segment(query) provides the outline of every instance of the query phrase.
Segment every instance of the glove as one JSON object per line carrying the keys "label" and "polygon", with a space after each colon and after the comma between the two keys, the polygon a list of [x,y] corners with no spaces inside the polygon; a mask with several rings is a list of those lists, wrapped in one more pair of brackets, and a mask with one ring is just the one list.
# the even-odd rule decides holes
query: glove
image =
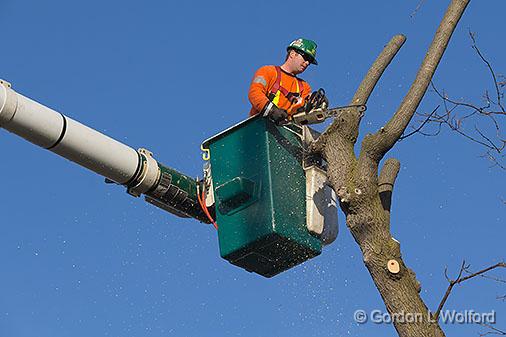
{"label": "glove", "polygon": [[287,121],[288,115],[287,111],[281,109],[274,105],[271,106],[268,112],[268,116],[275,124],[279,126],[280,125]]}

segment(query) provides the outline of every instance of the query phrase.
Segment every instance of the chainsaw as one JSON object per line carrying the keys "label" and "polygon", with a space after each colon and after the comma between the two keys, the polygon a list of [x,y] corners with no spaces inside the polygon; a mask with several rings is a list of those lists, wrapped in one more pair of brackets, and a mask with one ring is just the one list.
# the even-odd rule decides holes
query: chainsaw
{"label": "chainsaw", "polygon": [[353,108],[358,109],[358,112],[362,113],[366,111],[366,105],[351,105],[332,108],[328,108],[328,101],[325,95],[325,91],[321,88],[317,91],[312,93],[307,103],[302,109],[290,117],[290,122],[300,125],[307,125],[321,123],[327,119],[332,117],[336,117],[348,110]]}

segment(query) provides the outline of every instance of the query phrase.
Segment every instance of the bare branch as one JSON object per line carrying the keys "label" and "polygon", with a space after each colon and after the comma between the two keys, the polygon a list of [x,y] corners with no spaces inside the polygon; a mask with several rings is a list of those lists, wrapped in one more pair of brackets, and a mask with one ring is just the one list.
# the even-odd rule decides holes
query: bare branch
{"label": "bare branch", "polygon": [[489,143],[488,144],[499,153],[501,152],[502,148],[497,147],[490,139],[490,138],[486,136],[479,130],[477,126],[475,126],[475,129],[478,134]]}
{"label": "bare branch", "polygon": [[[461,283],[472,278],[477,277],[475,276],[480,276],[485,273],[496,268],[506,268],[506,264],[505,262],[501,262],[486,268],[477,272],[471,274],[465,277],[463,277],[457,280],[458,282],[456,283]],[[465,271],[468,272],[467,267]]]}
{"label": "bare branch", "polygon": [[420,9],[423,4],[425,1],[426,0],[421,0],[418,4],[414,11],[411,13],[410,17],[413,18],[414,18],[414,17]]}
{"label": "bare branch", "polygon": [[485,333],[480,333],[480,336],[493,335],[506,335],[506,332],[498,329],[494,327],[489,324],[481,323],[480,325],[492,330]]}
{"label": "bare branch", "polygon": [[[443,101],[446,112],[443,114],[433,114],[428,121],[432,124],[437,124],[438,128],[435,134],[439,134],[442,125],[448,126],[451,130],[456,132],[467,139],[486,148],[487,152],[482,157],[491,161],[493,165],[505,169],[505,167],[498,158],[504,158],[503,151],[506,147],[506,141],[501,138],[501,129],[499,123],[494,117],[494,115],[504,116],[504,113],[499,111],[497,112],[487,110],[490,106],[490,101],[484,106],[479,107],[473,104],[451,100],[446,94],[440,92],[432,82],[432,87],[434,91]],[[474,130],[478,136],[474,136],[468,131],[464,130],[463,121],[475,115],[488,117],[496,131],[495,141],[490,136],[486,135],[476,126]],[[460,117],[453,112],[459,107],[463,107],[471,109],[471,113]],[[430,116],[426,114],[417,114],[427,119]],[[434,135],[419,131],[424,135]],[[449,108],[448,104],[452,104],[454,106]],[[488,98],[488,93],[484,95]]]}
{"label": "bare branch", "polygon": [[[445,277],[449,283],[449,285],[438,307],[438,308],[433,316],[436,321],[438,320],[439,315],[451,292],[456,283],[456,281],[450,279],[447,273],[447,268],[445,268]],[[467,266],[466,267],[465,261],[463,261],[458,275],[457,280],[460,279],[461,276],[464,270]]]}
{"label": "bare branch", "polygon": [[399,141],[407,138],[418,132],[424,127],[426,123],[430,121],[431,118],[436,112],[439,108],[440,106],[438,105],[428,116],[419,127],[410,133],[404,136],[399,137]]}
{"label": "bare branch", "polygon": [[480,277],[491,280],[497,282],[502,283],[506,283],[506,280],[496,277],[493,277],[485,275],[480,275]]}
{"label": "bare branch", "polygon": [[[478,276],[484,276],[483,274],[487,273],[487,272],[497,268],[506,268],[506,262],[500,262],[496,264],[486,268],[474,273],[470,273],[468,269],[469,269],[470,265],[466,265],[465,261],[463,261],[459,273],[458,277],[454,280],[450,279],[447,274],[447,270],[445,268],[445,276],[449,282],[448,287],[439,305],[437,310],[433,316],[435,321],[439,319],[439,315],[451,292],[454,286],[461,283]],[[465,272],[471,275],[463,276],[461,275]]]}
{"label": "bare branch", "polygon": [[[504,170],[506,170],[506,166],[502,165],[496,157],[497,156],[493,155],[490,151],[488,151],[479,157],[484,158],[488,160],[492,163],[491,168],[496,166]],[[504,158],[504,155],[501,157]],[[506,202],[502,202],[505,203],[506,205]]]}
{"label": "bare branch", "polygon": [[506,86],[506,77],[503,75],[498,75],[499,80],[500,79],[497,83],[499,87],[503,87]]}
{"label": "bare branch", "polygon": [[[434,91],[445,103],[447,102],[452,104],[456,106],[461,106],[469,108],[473,110],[478,113],[487,115],[494,114],[503,114],[500,112],[494,112],[486,111],[486,109],[490,108],[490,102],[487,98],[487,103],[484,107],[479,107],[475,105],[469,103],[456,101],[449,98],[445,93],[441,93],[435,86],[431,80],[431,86]],[[488,96],[488,94],[485,95]]]}
{"label": "bare branch", "polygon": [[506,112],[504,107],[501,102],[502,96],[501,91],[500,93],[498,81],[494,71],[491,65],[487,59],[485,59],[485,58],[479,49],[476,44],[475,35],[473,32],[469,31],[469,34],[472,41],[472,47],[477,53],[484,63],[485,63],[489,70],[493,78],[497,96],[497,104],[501,109],[502,112]]}
{"label": "bare branch", "polygon": [[[451,99],[446,92],[438,90],[433,82],[431,82],[432,89],[436,94],[442,100],[445,113],[416,114],[424,120],[419,122],[426,128],[429,124],[437,126],[436,130],[431,132],[422,131],[421,127],[417,128],[416,131],[409,134],[419,133],[426,136],[433,136],[439,134],[443,126],[447,126],[451,130],[471,141],[484,147],[487,151],[481,156],[491,161],[493,167],[496,166],[502,169],[506,170],[503,151],[506,147],[506,141],[501,134],[503,126],[504,117],[506,114],[502,101],[504,97],[503,88],[506,83],[504,75],[496,75],[494,70],[489,62],[477,46],[475,34],[471,32],[468,32],[472,42],[472,47],[486,66],[491,75],[493,81],[495,95],[496,99],[492,99],[486,90],[483,96],[484,103],[479,105],[460,100]],[[466,123],[468,124],[473,119],[474,128],[471,130],[465,128]],[[489,131],[491,127],[495,130],[495,136]],[[491,124],[483,124],[482,120]],[[401,136],[401,140],[407,136]]]}

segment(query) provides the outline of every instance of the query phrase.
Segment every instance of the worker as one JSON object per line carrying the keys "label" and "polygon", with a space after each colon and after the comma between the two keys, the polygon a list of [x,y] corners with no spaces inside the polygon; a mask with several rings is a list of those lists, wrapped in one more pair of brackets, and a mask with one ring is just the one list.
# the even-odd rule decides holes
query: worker
{"label": "worker", "polygon": [[261,113],[272,120],[278,125],[288,122],[292,114],[303,109],[311,94],[311,88],[309,84],[297,76],[306,70],[310,64],[317,65],[316,56],[316,43],[310,39],[299,38],[289,44],[285,61],[281,66],[276,66],[270,65],[259,68],[256,72],[251,83],[248,95],[252,107],[250,111],[250,116]]}

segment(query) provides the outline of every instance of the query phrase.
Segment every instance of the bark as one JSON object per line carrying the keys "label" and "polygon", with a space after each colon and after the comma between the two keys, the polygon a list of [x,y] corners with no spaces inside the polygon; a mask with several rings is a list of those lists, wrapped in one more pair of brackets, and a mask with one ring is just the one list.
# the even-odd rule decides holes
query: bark
{"label": "bark", "polygon": [[[413,272],[407,267],[402,258],[399,242],[392,237],[390,230],[390,211],[393,188],[400,166],[396,159],[387,159],[378,177],[379,163],[387,152],[395,145],[408,125],[426,91],[432,77],[450,40],[452,34],[470,0],[452,0],[444,16],[414,81],[395,114],[377,133],[364,136],[358,158],[355,155],[354,149],[358,136],[360,122],[363,116],[357,109],[350,108],[348,112],[335,120],[310,148],[314,151],[321,153],[328,163],[328,175],[329,181],[340,199],[340,205],[346,215],[346,223],[362,252],[364,262],[390,314],[412,314],[417,320],[413,323],[392,322],[400,337],[445,336],[439,325],[433,319],[419,293],[421,288]],[[354,95],[351,104],[365,104],[382,74],[404,43],[405,37],[398,34],[387,44],[370,69]]]}

